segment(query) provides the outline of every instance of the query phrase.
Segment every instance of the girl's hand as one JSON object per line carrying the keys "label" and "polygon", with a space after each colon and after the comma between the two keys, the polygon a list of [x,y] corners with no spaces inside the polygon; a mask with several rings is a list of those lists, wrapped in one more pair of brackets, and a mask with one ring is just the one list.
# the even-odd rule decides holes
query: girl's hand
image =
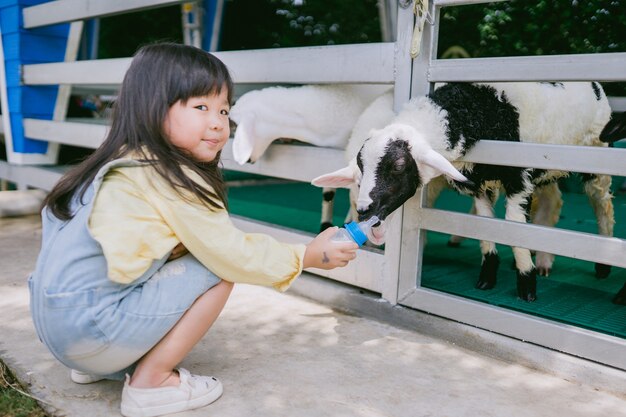
{"label": "girl's hand", "polygon": [[307,246],[303,262],[305,268],[313,267],[327,270],[345,266],[352,260],[356,258],[356,252],[358,248],[357,244],[353,242],[342,242],[332,241],[331,238],[337,233],[338,227],[333,227],[327,229],[314,238]]}

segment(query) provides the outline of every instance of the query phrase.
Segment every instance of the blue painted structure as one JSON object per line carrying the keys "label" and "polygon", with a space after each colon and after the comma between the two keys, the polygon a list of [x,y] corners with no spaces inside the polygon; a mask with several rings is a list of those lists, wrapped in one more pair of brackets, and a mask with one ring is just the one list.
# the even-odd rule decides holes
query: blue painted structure
{"label": "blue painted structure", "polygon": [[69,29],[69,24],[61,24],[28,30],[23,28],[22,8],[45,2],[44,0],[0,0],[0,27],[2,31],[2,38],[5,62],[6,82],[12,137],[13,150],[17,153],[35,153],[46,154],[48,142],[30,139],[24,136],[23,123],[24,118],[52,119],[59,86],[22,86],[20,72],[21,65],[62,61],[64,60]]}
{"label": "blue painted structure", "polygon": [[[58,85],[40,86],[26,86],[21,83],[21,65],[64,61],[70,24],[66,23],[24,30],[22,10],[27,7],[47,2],[50,0],[0,0],[0,26],[4,56],[6,84],[11,135],[12,151],[17,154],[36,154],[45,155],[48,151],[48,142],[28,138],[24,136],[23,119],[28,118],[51,120],[53,116],[59,88]],[[219,3],[223,4],[223,0],[203,0],[205,12],[203,18],[204,31],[203,48],[209,49],[214,25],[219,25],[221,17]],[[88,21],[84,36],[87,41],[83,47],[84,58],[97,59],[98,21],[93,19]]]}

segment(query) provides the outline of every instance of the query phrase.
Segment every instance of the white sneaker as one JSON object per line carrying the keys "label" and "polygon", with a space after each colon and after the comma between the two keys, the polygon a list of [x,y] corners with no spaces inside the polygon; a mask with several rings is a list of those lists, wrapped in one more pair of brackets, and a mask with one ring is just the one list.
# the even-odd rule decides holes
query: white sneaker
{"label": "white sneaker", "polygon": [[199,408],[207,405],[215,401],[222,395],[223,389],[221,382],[213,377],[198,376],[191,374],[185,369],[179,367],[180,385],[176,387],[138,388],[129,386],[130,378],[127,374],[123,390],[121,404],[121,412],[124,417],[152,417]]}
{"label": "white sneaker", "polygon": [[71,369],[70,376],[71,380],[75,383],[80,384],[88,384],[100,381],[104,379],[104,378],[98,375],[94,374],[87,373],[73,369]]}

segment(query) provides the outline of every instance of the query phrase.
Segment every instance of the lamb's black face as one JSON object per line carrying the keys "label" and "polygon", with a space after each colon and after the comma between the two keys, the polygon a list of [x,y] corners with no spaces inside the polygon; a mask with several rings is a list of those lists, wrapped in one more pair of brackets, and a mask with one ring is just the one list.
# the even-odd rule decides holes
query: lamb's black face
{"label": "lamb's black face", "polygon": [[[421,183],[417,165],[411,153],[411,149],[408,141],[402,139],[388,140],[381,157],[378,157],[377,163],[371,160],[375,150],[368,149],[369,142],[365,144],[357,156],[357,163],[363,175],[357,208],[360,221],[365,220],[374,215],[378,216],[380,220],[384,220],[394,211],[415,194]],[[361,196],[367,193],[368,198],[362,199]],[[369,176],[373,176],[373,181],[367,181]]]}

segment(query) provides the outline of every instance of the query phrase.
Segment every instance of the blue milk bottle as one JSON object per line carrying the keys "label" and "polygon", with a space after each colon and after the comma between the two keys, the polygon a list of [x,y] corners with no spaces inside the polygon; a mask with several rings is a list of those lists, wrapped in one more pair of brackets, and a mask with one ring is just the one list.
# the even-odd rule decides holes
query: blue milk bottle
{"label": "blue milk bottle", "polygon": [[358,222],[353,221],[344,225],[344,227],[339,229],[335,235],[333,236],[331,240],[336,241],[353,241],[361,247],[367,240],[367,235],[373,225],[377,224],[379,220],[377,216],[372,216],[371,218],[365,221],[357,223]]}

